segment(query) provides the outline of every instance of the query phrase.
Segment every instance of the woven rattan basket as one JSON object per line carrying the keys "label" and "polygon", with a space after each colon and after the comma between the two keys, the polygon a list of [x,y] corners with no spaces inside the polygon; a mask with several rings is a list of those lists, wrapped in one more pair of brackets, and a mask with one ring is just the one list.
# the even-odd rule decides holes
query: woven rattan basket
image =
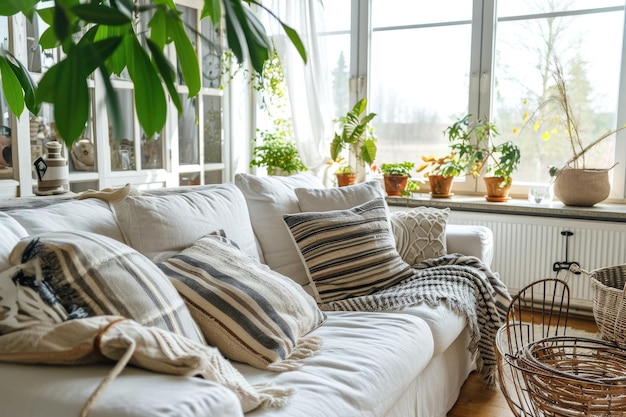
{"label": "woven rattan basket", "polygon": [[591,284],[593,291],[593,312],[596,323],[603,339],[616,342],[621,345],[626,345],[626,265],[618,265],[609,267],[597,269],[591,272]]}
{"label": "woven rattan basket", "polygon": [[536,415],[569,417],[578,416],[626,416],[626,350],[608,341],[562,336],[543,339],[530,343],[516,355],[507,359],[514,361],[514,366],[521,370],[527,389],[527,393],[534,405]]}

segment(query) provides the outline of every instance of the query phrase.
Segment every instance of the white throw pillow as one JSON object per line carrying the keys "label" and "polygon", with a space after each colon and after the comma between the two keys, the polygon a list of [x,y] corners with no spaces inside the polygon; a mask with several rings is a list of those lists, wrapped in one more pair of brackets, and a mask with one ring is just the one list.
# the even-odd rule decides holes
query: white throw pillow
{"label": "white throw pillow", "polygon": [[318,212],[334,210],[345,210],[367,202],[377,198],[384,198],[385,194],[384,190],[379,181],[374,180],[350,186],[322,189],[299,188],[295,190],[301,212]]}
{"label": "white throw pillow", "polygon": [[76,231],[96,233],[109,237],[120,242],[124,242],[123,235],[107,202],[95,199],[87,200],[71,200],[60,203],[38,208],[10,210],[8,214],[19,222],[30,235],[34,235],[52,231]]}
{"label": "white throw pillow", "polygon": [[450,209],[440,209],[429,207],[418,207],[410,210],[393,212],[391,216],[391,220],[393,233],[396,243],[397,250],[404,261],[413,266],[422,261],[433,258],[442,256],[446,254],[446,227]]}
{"label": "white throw pillow", "polygon": [[27,231],[14,219],[6,213],[0,212],[0,273],[10,267],[9,256],[16,243],[22,238],[28,235]]}
{"label": "white throw pillow", "polygon": [[[321,179],[310,173],[302,173],[285,177],[276,176],[268,177],[260,177],[248,174],[240,173],[235,175],[235,183],[243,193],[248,206],[253,229],[260,245],[265,263],[275,271],[293,279],[302,285],[307,285],[309,283],[305,269],[298,252],[282,219],[283,214],[301,212],[294,189],[299,188],[324,188]],[[226,236],[238,243],[236,238],[226,230]]]}
{"label": "white throw pillow", "polygon": [[116,216],[128,244],[152,260],[159,261],[181,251],[202,237],[217,230],[222,230],[247,254],[258,260],[259,254],[249,217],[247,205],[242,193],[234,184],[222,184],[194,191],[156,195],[145,194],[138,196],[129,195],[121,201],[112,203]]}

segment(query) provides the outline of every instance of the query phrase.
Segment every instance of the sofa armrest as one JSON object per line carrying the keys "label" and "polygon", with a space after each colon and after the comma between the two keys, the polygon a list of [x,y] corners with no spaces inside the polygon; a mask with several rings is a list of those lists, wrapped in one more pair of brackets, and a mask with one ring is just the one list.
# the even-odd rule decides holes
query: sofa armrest
{"label": "sofa armrest", "polygon": [[476,225],[462,225],[448,224],[446,227],[446,244],[448,253],[460,253],[466,255],[474,256],[478,258],[486,265],[490,266],[493,259],[493,232],[488,227]]}

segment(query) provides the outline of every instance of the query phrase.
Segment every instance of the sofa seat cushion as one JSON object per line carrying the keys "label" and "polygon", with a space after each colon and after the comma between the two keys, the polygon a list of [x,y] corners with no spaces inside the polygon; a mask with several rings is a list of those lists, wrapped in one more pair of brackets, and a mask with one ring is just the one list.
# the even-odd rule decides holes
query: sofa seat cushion
{"label": "sofa seat cushion", "polygon": [[250,383],[270,382],[294,388],[295,392],[285,407],[268,410],[257,409],[245,416],[250,417],[270,416],[275,417],[379,416],[385,415],[402,396],[405,388],[411,384],[427,366],[432,358],[433,342],[428,326],[423,320],[411,315],[388,312],[329,312],[325,323],[310,334],[323,337],[324,344],[317,354],[307,359],[301,369],[283,373],[271,374],[243,364],[235,364]]}
{"label": "sofa seat cushion", "polygon": [[6,213],[0,212],[0,272],[8,269],[11,265],[9,260],[9,256],[16,243],[22,238],[28,235],[27,230],[14,219]]}
{"label": "sofa seat cushion", "polygon": [[434,349],[433,356],[436,356],[444,352],[457,338],[466,327],[467,322],[463,314],[456,313],[443,304],[433,307],[425,303],[423,303],[405,308],[399,311],[423,319],[428,325],[433,337],[434,345]]}
{"label": "sofa seat cushion", "polygon": [[[243,417],[240,402],[235,393],[226,387],[211,381],[195,377],[183,377],[159,374],[131,367],[127,367],[101,394],[94,405],[89,417],[143,417],[148,416],[171,417],[193,417],[204,416]],[[111,365],[65,366],[36,366],[0,363],[0,374],[5,382],[0,393],[0,414],[4,416],[37,417],[57,417],[78,416],[87,399],[111,370]]]}

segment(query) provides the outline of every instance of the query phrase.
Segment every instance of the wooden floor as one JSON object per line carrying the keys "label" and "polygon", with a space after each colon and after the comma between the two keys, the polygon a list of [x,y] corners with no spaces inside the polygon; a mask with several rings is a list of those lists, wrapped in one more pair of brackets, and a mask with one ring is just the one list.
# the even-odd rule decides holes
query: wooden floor
{"label": "wooden floor", "polygon": [[[485,390],[483,382],[478,374],[474,372],[469,377],[463,386],[458,400],[454,407],[447,415],[447,417],[515,417],[509,408],[505,398],[498,388],[494,390]],[[570,318],[568,325],[573,328],[590,332],[596,332],[597,328],[592,319],[582,319]]]}

